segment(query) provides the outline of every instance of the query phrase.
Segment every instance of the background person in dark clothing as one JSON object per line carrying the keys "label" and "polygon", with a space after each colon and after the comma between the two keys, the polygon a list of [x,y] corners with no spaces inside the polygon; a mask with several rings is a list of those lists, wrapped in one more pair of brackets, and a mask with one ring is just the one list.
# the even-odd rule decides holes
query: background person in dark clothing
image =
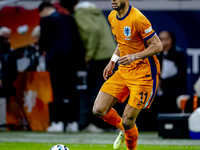
{"label": "background person in dark clothing", "polygon": [[158,96],[158,112],[161,113],[176,113],[181,111],[177,108],[176,99],[179,95],[186,94],[187,94],[187,60],[186,56],[184,52],[176,50],[176,38],[174,33],[169,31],[162,31],[159,35],[159,37],[163,45],[163,52],[158,55],[158,58],[160,62],[161,66],[161,72],[158,90],[157,94]]}
{"label": "background person in dark clothing", "polygon": [[[9,104],[13,101],[15,94],[16,96],[16,91],[14,86],[13,83],[17,78],[18,77],[18,73],[17,69],[15,53],[14,51],[10,51],[10,36],[11,30],[6,27],[1,27],[0,30],[0,101],[4,99],[5,102],[2,103],[6,104],[6,106],[1,104],[1,109],[3,109],[3,107],[6,109],[5,114],[1,111],[1,115],[13,116],[18,117],[13,113],[12,112],[12,106]],[[2,119],[0,125],[2,122],[5,126],[7,124],[7,127],[14,127],[12,126],[8,126],[7,122],[6,121],[6,116],[4,122]]]}
{"label": "background person in dark clothing", "polygon": [[10,36],[11,30],[6,27],[1,27],[0,30],[0,97],[6,97],[7,99],[11,96],[12,96],[16,95],[15,86],[14,88],[13,82],[17,79],[18,73],[16,63],[16,59],[14,54],[15,53],[10,51]]}
{"label": "background person in dark clothing", "polygon": [[[16,62],[16,57],[15,52],[10,50],[10,39],[11,29],[10,29],[6,27],[0,27],[0,101],[4,99],[6,106],[2,105],[2,102],[1,105],[1,109],[3,109],[3,106],[6,110],[5,113],[1,111],[1,115],[14,116],[16,115],[13,113],[11,113],[12,107],[10,104],[13,100],[16,93],[15,86],[14,88],[13,82],[17,79],[18,75],[17,67]],[[5,125],[10,128],[14,126],[9,126],[6,121],[6,116],[5,119],[5,123],[2,119],[1,122],[1,123]],[[26,118],[24,118],[24,121],[26,121]],[[17,121],[20,121],[20,119],[18,118],[19,120]]]}
{"label": "background person in dark clothing", "polygon": [[63,131],[63,121],[66,126],[68,122],[73,123],[74,127],[72,131],[78,131],[78,124],[79,108],[78,97],[77,92],[75,87],[76,85],[76,77],[77,79],[76,73],[78,69],[78,66],[81,66],[81,56],[84,60],[84,53],[81,53],[83,47],[81,41],[79,37],[78,30],[74,20],[71,16],[58,13],[54,8],[52,4],[44,2],[39,6],[39,11],[42,18],[40,22],[41,29],[41,33],[39,42],[39,46],[41,50],[47,52],[46,57],[46,61],[47,65],[50,75],[53,91],[54,98],[54,102],[49,105],[50,113],[50,120],[54,121],[51,126],[46,131]]}

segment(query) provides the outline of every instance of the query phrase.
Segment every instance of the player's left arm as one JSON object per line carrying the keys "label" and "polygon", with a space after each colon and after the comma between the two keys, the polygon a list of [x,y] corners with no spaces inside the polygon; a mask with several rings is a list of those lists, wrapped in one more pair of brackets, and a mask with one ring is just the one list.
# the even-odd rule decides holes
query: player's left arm
{"label": "player's left arm", "polygon": [[148,48],[147,48],[143,51],[133,54],[133,55],[136,61],[137,58],[138,59],[146,58],[161,52],[163,49],[162,43],[161,42],[156,33],[154,36],[147,41],[148,45],[149,45]]}
{"label": "player's left arm", "polygon": [[158,53],[162,51],[163,49],[162,44],[160,40],[156,34],[148,40],[147,39],[148,46],[149,44],[148,48],[147,48],[143,51],[137,53],[131,54],[126,55],[121,58],[120,58],[118,63],[125,65],[129,65],[131,63],[135,60],[137,59],[141,59],[149,57]]}
{"label": "player's left arm", "polygon": [[119,58],[119,63],[123,64],[124,65],[128,65],[134,61],[134,60],[146,58],[151,56],[162,51],[163,47],[162,48],[162,44],[160,40],[153,29],[151,24],[149,20],[143,15],[139,13],[138,12],[138,16],[136,20],[135,19],[135,24],[134,24],[137,31],[139,35],[143,40],[147,42],[148,46],[146,49],[137,53],[129,54],[125,56],[120,59]]}

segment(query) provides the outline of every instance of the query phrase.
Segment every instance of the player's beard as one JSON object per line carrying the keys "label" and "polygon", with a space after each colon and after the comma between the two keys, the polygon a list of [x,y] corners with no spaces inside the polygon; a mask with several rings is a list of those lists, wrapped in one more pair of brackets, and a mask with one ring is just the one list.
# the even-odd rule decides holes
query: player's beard
{"label": "player's beard", "polygon": [[125,7],[125,2],[121,2],[119,7],[115,8],[113,8],[114,10],[119,11]]}

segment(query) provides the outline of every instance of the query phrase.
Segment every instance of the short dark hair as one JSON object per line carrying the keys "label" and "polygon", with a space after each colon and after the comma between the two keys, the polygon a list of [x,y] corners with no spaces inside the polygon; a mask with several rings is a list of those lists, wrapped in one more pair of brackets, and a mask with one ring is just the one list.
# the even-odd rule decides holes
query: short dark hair
{"label": "short dark hair", "polygon": [[48,7],[53,8],[54,8],[53,4],[52,4],[48,2],[42,2],[39,6],[38,10],[40,11],[38,12],[42,12],[44,8],[50,8]]}
{"label": "short dark hair", "polygon": [[168,31],[169,34],[172,40],[172,46],[175,46],[176,44],[176,36],[174,32],[170,31]]}
{"label": "short dark hair", "polygon": [[60,5],[65,8],[71,13],[74,13],[74,7],[78,2],[78,0],[60,0]]}

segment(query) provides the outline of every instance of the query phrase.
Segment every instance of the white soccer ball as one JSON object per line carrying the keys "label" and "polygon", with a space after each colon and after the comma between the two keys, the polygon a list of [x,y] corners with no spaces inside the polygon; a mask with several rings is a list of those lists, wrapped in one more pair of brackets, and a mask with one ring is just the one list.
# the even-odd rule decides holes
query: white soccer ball
{"label": "white soccer ball", "polygon": [[69,148],[64,145],[60,144],[54,146],[49,150],[71,150]]}

